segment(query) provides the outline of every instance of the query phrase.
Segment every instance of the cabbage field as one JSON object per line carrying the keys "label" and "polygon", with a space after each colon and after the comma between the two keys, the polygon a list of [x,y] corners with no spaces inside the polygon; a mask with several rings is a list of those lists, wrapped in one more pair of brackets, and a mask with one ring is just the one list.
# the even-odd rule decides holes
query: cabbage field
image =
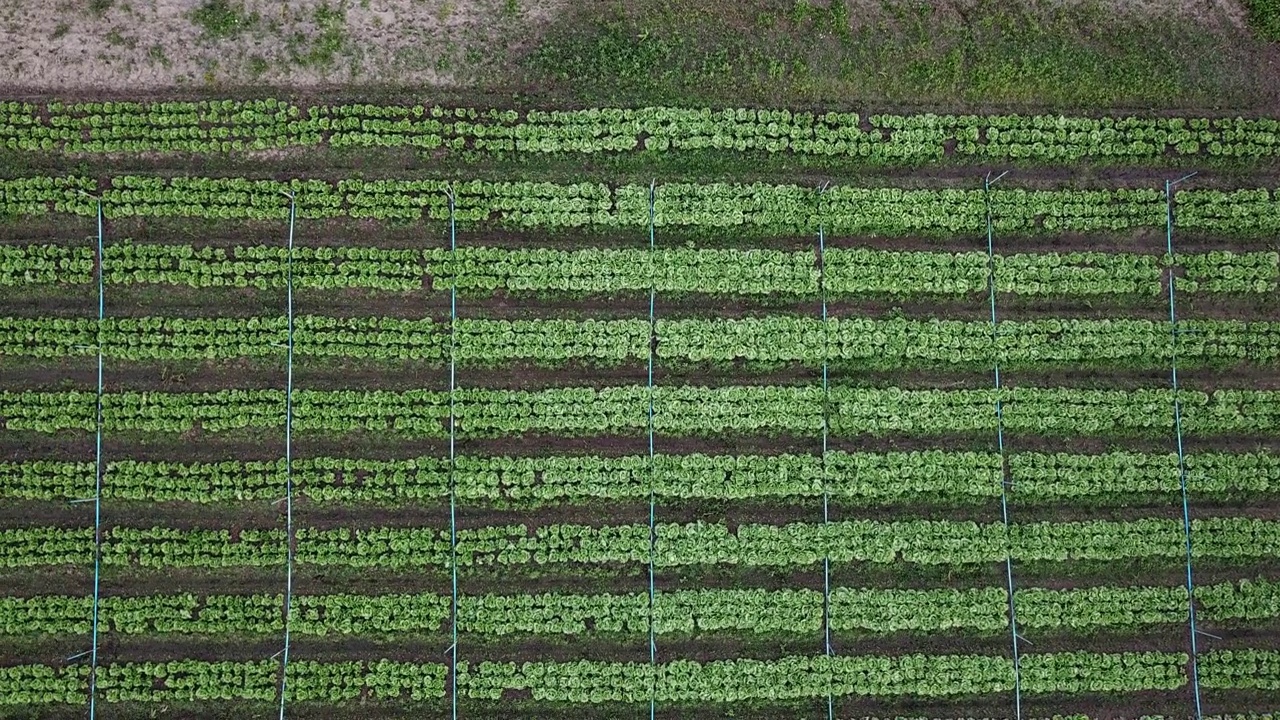
{"label": "cabbage field", "polygon": [[1280,122],[1266,118],[884,114],[680,108],[546,110],[222,100],[194,102],[0,102],[0,519],[0,718],[912,718],[931,719],[1273,718],[1280,707]]}

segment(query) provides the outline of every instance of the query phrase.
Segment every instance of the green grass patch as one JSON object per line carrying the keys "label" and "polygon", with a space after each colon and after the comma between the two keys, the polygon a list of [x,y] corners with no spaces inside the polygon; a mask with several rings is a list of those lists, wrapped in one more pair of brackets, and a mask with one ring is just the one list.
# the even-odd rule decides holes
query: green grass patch
{"label": "green grass patch", "polygon": [[204,36],[208,38],[217,39],[233,37],[256,24],[258,16],[247,14],[239,4],[233,4],[231,0],[206,0],[192,12],[192,20],[201,29]]}
{"label": "green grass patch", "polygon": [[1244,0],[1249,24],[1260,37],[1274,41],[1280,41],[1280,0]]}
{"label": "green grass patch", "polygon": [[820,4],[813,0],[749,0],[729,5],[702,0],[642,0],[624,6],[600,3],[566,15],[526,60],[534,81],[550,82],[582,103],[865,106],[869,103],[919,104],[958,109],[999,104],[1084,108],[1142,105],[1180,106],[1250,102],[1265,80],[1250,69],[1257,65],[1247,38],[1226,28],[1212,28],[1181,20],[1118,15],[1114,9],[1089,3],[1067,5],[1038,0],[1016,3],[981,0],[941,4],[916,0],[886,0],[879,11],[868,13],[838,0]]}
{"label": "green grass patch", "polygon": [[329,68],[333,66],[338,56],[346,46],[346,16],[344,7],[333,7],[325,2],[313,9],[312,20],[316,30],[314,34],[298,32],[291,36],[287,44],[287,49],[291,60],[302,67]]}

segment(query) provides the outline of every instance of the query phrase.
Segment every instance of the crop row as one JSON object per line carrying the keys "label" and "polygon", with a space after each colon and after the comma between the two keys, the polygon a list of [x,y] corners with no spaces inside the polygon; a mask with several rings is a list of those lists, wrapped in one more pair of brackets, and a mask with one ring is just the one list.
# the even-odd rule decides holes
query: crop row
{"label": "crop row", "polygon": [[[278,698],[280,662],[274,660],[242,662],[222,661],[181,660],[165,662],[115,663],[99,665],[96,678],[97,699],[108,702],[184,703],[235,700],[272,701]],[[444,681],[449,667],[443,664],[398,662],[385,659],[365,662],[320,662],[301,660],[289,662],[285,699],[297,702],[315,701],[330,702],[356,701],[364,697],[382,702],[419,702],[445,697]],[[13,705],[30,707],[49,704],[79,704],[87,701],[90,669],[87,665],[47,666],[41,665],[0,666],[0,706]]]}
{"label": "crop row", "polygon": [[804,157],[837,157],[867,165],[908,165],[940,160],[952,145],[952,156],[1045,163],[1091,160],[1162,161],[1172,158],[1229,157],[1254,160],[1280,154],[1280,124],[1273,118],[1070,117],[1047,115],[914,115],[792,112],[784,109],[645,107],[555,111],[486,109],[414,105],[304,105],[266,99],[253,101],[49,103],[0,102],[0,148],[77,154],[147,152],[217,153],[318,147],[407,147],[427,151],[447,150],[495,153],[590,154],[600,153],[705,151],[782,153]]}
{"label": "crop row", "polygon": [[[459,697],[500,700],[522,695],[538,702],[587,703],[725,703],[777,701],[834,696],[898,696],[943,697],[1011,692],[1016,678],[1012,658],[987,655],[912,655],[892,656],[788,656],[768,661],[745,659],[707,661],[673,660],[658,664],[604,661],[458,662],[456,679]],[[113,663],[100,668],[98,688],[107,702],[175,702],[199,700],[271,700],[277,697],[276,661],[214,662],[183,660],[164,663]],[[1028,694],[1117,693],[1180,688],[1188,684],[1186,654],[1147,652],[1103,653],[1067,652],[1030,654],[1018,658],[1021,691]],[[443,697],[445,665],[397,663],[382,660],[365,663],[290,662],[287,701],[355,702],[366,692],[377,699],[406,701]],[[33,705],[84,702],[88,670],[82,666],[21,665],[0,669],[0,705]],[[1206,652],[1199,657],[1200,683],[1205,688],[1280,689],[1280,653],[1268,649]]]}
{"label": "crop row", "polygon": [[[684,661],[667,662],[658,667],[657,698],[666,702],[735,702],[753,699],[781,700],[848,695],[941,697],[1012,691],[1014,683],[1013,660],[995,656],[942,656],[914,655],[893,657],[786,657],[773,661],[740,660],[699,663]],[[477,676],[467,682],[468,696],[500,699],[511,690],[529,690],[535,700],[571,702],[645,701],[651,696],[650,666],[633,663],[605,663],[585,661],[572,663],[479,663]],[[1078,652],[1020,656],[1018,676],[1023,693],[1108,693],[1177,688],[1187,684],[1184,653],[1132,653],[1098,654]],[[1280,652],[1244,650],[1206,653],[1200,660],[1200,680],[1204,688],[1280,688]],[[666,676],[673,671],[690,680],[690,687],[672,687]],[[575,686],[574,678],[580,678],[586,687]]]}
{"label": "crop row", "polygon": [[[1057,436],[1104,435],[1166,435],[1173,431],[1174,392],[1168,389],[1100,390],[1026,387],[964,390],[834,387],[827,396],[817,386],[744,386],[716,387],[627,385],[600,388],[578,387],[532,390],[461,389],[454,393],[435,391],[296,390],[293,394],[293,427],[296,431],[340,434],[360,431],[389,432],[418,437],[448,437],[451,424],[461,437],[497,437],[535,433],[563,436],[637,435],[649,429],[651,407],[653,428],[660,435],[701,436],[715,434],[818,435],[825,425],[837,436],[995,432],[997,399],[1003,403],[1003,426],[1007,431]],[[103,428],[110,432],[182,433],[198,427],[208,433],[284,426],[285,390],[234,389],[200,393],[131,391],[109,392],[102,396]],[[1182,390],[1176,396],[1182,410],[1182,431],[1188,435],[1265,434],[1280,431],[1280,394],[1265,390],[1217,390],[1210,393]],[[0,391],[0,418],[4,429],[54,433],[67,430],[94,431],[97,426],[97,394],[89,391]]]}
{"label": "crop row", "polygon": [[[742,524],[733,529],[723,523],[657,524],[654,563],[661,567],[726,564],[759,567],[783,567],[815,564],[827,558],[834,562],[910,563],[941,565],[992,563],[1006,560],[1058,562],[1183,557],[1185,537],[1181,519],[1147,518],[1125,521],[1031,522],[1006,525],[956,521],[843,521],[826,524],[795,523],[786,525]],[[522,524],[457,530],[456,555],[458,566],[649,563],[651,528],[647,525],[592,526],[555,524],[530,529]],[[284,530],[186,530],[166,527],[140,528],[118,526],[103,530],[102,562],[105,567],[204,568],[277,566],[285,562]],[[448,528],[394,527],[354,529],[342,527],[333,529],[297,528],[295,564],[398,569],[448,566],[453,552]],[[28,527],[0,531],[0,569],[91,564],[94,551],[93,528]],[[1280,521],[1216,516],[1192,521],[1195,557],[1217,559],[1270,558],[1280,544]]]}
{"label": "crop row", "polygon": [[[690,498],[724,500],[820,497],[825,488],[833,499],[860,504],[951,501],[972,502],[1001,496],[1002,461],[997,453],[927,451],[876,453],[829,452],[822,455],[655,455],[651,475],[648,456],[457,457],[452,480],[460,503],[512,502],[533,505],[594,500],[636,500],[647,497],[651,486],[659,500]],[[1180,489],[1177,455],[1122,452],[1096,454],[1010,452],[1007,457],[1011,496],[1019,502],[1060,502],[1065,500],[1104,503],[1137,495],[1174,493]],[[109,459],[104,465],[103,499],[203,503],[278,499],[286,481],[284,460],[192,463]],[[448,458],[425,456],[395,460],[347,457],[293,458],[292,479],[295,494],[320,503],[393,503],[440,502],[450,494],[450,464]],[[1263,453],[1192,453],[1185,456],[1188,488],[1195,496],[1258,497],[1280,493],[1280,456]],[[0,462],[0,498],[49,501],[93,496],[96,480],[94,463],[32,459],[25,462]]]}
{"label": "crop row", "polygon": [[[0,215],[41,215],[54,212],[94,217],[98,206],[84,191],[98,191],[108,218],[163,217],[286,219],[289,205],[283,193],[293,193],[300,218],[448,219],[447,192],[451,187],[456,201],[456,219],[465,225],[484,223],[516,228],[642,228],[650,222],[650,186],[576,183],[415,180],[340,180],[295,179],[289,182],[241,178],[114,176],[102,185],[90,178],[68,176],[0,179]],[[1154,189],[1054,190],[1000,189],[987,194],[979,189],[917,189],[835,186],[821,192],[795,185],[674,183],[657,186],[653,222],[660,227],[715,228],[739,227],[772,232],[816,232],[821,224],[831,233],[951,235],[982,232],[986,227],[989,198],[994,228],[1001,233],[1118,231],[1165,227],[1167,208],[1162,194]],[[1238,235],[1263,235],[1280,229],[1280,203],[1269,189],[1184,190],[1177,192],[1177,228]]]}
{"label": "crop row", "polygon": [[[828,320],[787,315],[739,319],[659,319],[653,329],[648,320],[540,319],[518,320],[460,318],[452,328],[452,358],[460,367],[492,367],[519,361],[553,368],[575,360],[599,367],[648,361],[651,329],[657,332],[656,357],[666,365],[683,366],[740,362],[756,369],[789,365],[886,368],[956,366],[988,368],[997,360],[1006,368],[1059,366],[1168,368],[1174,347],[1168,322],[1137,319],[1055,319],[1001,322],[993,341],[990,322],[834,317]],[[100,333],[97,319],[0,317],[0,355],[47,359],[95,355],[100,344],[105,358],[125,360],[224,360],[250,357],[279,359],[289,336],[285,316],[204,318],[156,317],[105,318]],[[429,319],[305,316],[295,318],[293,341],[296,356],[443,363],[451,357],[450,323]],[[1190,320],[1181,322],[1177,356],[1182,367],[1201,365],[1274,364],[1280,357],[1280,323],[1225,320]]]}
{"label": "crop row", "polygon": [[[814,253],[773,250],[659,249],[652,253],[636,249],[557,250],[460,247],[455,253],[438,247],[419,250],[296,246],[293,267],[295,288],[360,288],[393,291],[458,289],[465,296],[486,296],[494,293],[580,295],[647,291],[651,286],[660,294],[699,294],[817,296],[819,275]],[[195,287],[283,288],[286,282],[286,249],[281,246],[214,247],[177,244],[142,244],[124,241],[105,245],[104,282],[109,285],[183,285]],[[829,296],[884,294],[899,296],[976,294],[987,291],[988,259],[984,252],[949,253],[830,248],[825,252],[824,288]],[[1159,295],[1168,259],[1152,254],[1086,252],[995,255],[995,283],[998,291],[1032,296]],[[1280,278],[1280,252],[1215,252],[1178,254],[1177,288],[1182,292],[1273,293]],[[0,245],[0,286],[93,283],[95,251],[87,246],[47,245]]]}
{"label": "crop row", "polygon": [[[1008,626],[1008,593],[1003,587],[917,590],[831,587],[827,613],[832,631],[872,634],[909,633],[928,635],[951,632],[1005,633]],[[592,634],[637,636],[648,632],[650,617],[649,596],[639,592],[598,594],[459,595],[457,613],[458,632],[477,636],[582,635]],[[655,593],[652,615],[655,634],[745,633],[791,636],[822,631],[824,620],[824,594],[818,590],[704,589]],[[282,595],[186,595],[107,596],[100,602],[101,631],[130,635],[277,635],[283,631]],[[1186,587],[1101,587],[1068,589],[1018,588],[1015,594],[1020,629],[1049,632],[1186,624],[1189,615]],[[448,594],[336,595],[292,595],[289,630],[296,636],[424,636],[450,631],[451,598]],[[79,635],[90,632],[92,597],[56,596],[0,597],[0,636]],[[1280,618],[1280,583],[1260,579],[1196,587],[1197,619],[1219,625]]]}

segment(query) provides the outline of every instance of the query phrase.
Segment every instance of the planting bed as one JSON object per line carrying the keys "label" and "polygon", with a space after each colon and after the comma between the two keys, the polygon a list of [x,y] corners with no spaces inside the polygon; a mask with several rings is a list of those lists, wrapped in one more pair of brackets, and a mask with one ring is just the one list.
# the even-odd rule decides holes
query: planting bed
{"label": "planting bed", "polygon": [[[1280,708],[1280,268],[1274,120],[1026,118],[593,111],[565,114],[274,104],[10,105],[0,143],[39,169],[0,184],[0,717],[159,717],[662,717],[1258,717]],[[768,181],[618,176],[591,166],[603,157],[640,164],[657,153],[767,160]],[[412,148],[476,173],[417,176],[393,164],[349,173],[350,148]],[[593,168],[573,179],[538,178],[535,159]],[[200,169],[256,161],[254,172]]]}

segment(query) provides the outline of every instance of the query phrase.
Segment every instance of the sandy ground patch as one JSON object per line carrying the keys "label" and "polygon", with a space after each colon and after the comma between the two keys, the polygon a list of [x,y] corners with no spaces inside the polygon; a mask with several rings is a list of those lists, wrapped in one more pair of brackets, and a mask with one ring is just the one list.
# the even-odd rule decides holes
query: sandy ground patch
{"label": "sandy ground patch", "polygon": [[200,16],[205,0],[57,0],[49,3],[5,0],[0,3],[0,84],[12,87],[64,91],[138,90],[252,84],[304,87],[320,84],[374,82],[433,85],[457,84],[524,47],[556,13],[565,0],[232,0]]}

